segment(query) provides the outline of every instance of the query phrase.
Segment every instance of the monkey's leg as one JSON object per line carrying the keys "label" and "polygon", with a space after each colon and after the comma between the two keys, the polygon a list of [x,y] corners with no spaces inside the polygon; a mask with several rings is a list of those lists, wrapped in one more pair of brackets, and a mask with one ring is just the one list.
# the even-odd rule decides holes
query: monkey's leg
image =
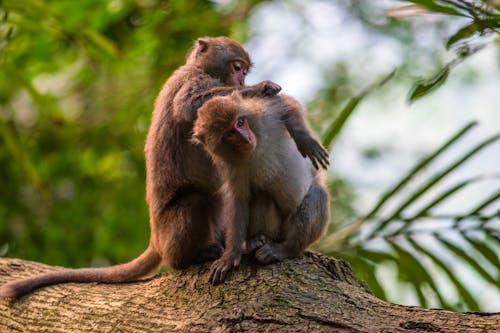
{"label": "monkey's leg", "polygon": [[273,240],[280,238],[280,229],[282,221],[279,211],[272,197],[264,192],[259,191],[253,193],[250,202],[250,220],[248,228],[248,235],[245,246],[244,251],[245,254],[251,253]]}
{"label": "monkey's leg", "polygon": [[188,193],[178,198],[167,207],[161,216],[162,223],[158,223],[157,244],[158,250],[162,252],[162,256],[165,260],[167,265],[175,269],[179,269],[184,268],[192,264],[219,258],[223,251],[222,244],[214,236],[216,220],[213,214],[216,210],[213,206],[212,196],[200,193]]}
{"label": "monkey's leg", "polygon": [[329,205],[328,194],[323,187],[316,185],[312,185],[298,208],[296,213],[283,223],[282,228],[285,237],[283,242],[272,242],[264,245],[256,251],[255,256],[258,261],[265,264],[285,259],[299,256],[305,248],[319,238],[322,234],[329,220]]}

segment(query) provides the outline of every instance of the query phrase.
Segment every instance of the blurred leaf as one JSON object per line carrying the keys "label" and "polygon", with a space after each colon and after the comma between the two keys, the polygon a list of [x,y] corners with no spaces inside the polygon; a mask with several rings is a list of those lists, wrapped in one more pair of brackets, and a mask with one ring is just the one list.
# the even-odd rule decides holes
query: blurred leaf
{"label": "blurred leaf", "polygon": [[[479,253],[490,262],[493,267],[500,268],[500,264],[499,255],[492,250],[487,244],[486,242],[480,241],[477,240],[467,235],[463,232],[461,232],[462,237]],[[497,279],[497,281],[500,277],[500,275]],[[497,282],[500,283],[500,281]]]}
{"label": "blurred leaf", "polygon": [[118,55],[118,51],[116,45],[111,41],[107,38],[98,32],[94,30],[89,29],[85,29],[83,32],[84,36],[88,38],[93,44],[93,45],[104,53],[110,56],[111,57],[115,57]]}
{"label": "blurred leaf", "polygon": [[441,69],[436,75],[429,79],[422,79],[414,83],[414,84],[410,90],[408,98],[408,102],[412,103],[416,100],[427,95],[436,89],[443,84],[446,80],[448,76],[451,66],[447,65]]}
{"label": "blurred leaf", "polygon": [[409,2],[422,5],[430,10],[434,12],[440,13],[457,16],[468,16],[458,7],[454,4],[447,1],[431,0],[406,0]]}
{"label": "blurred leaf", "polygon": [[339,133],[347,120],[362,99],[366,96],[365,92],[361,93],[361,94],[350,99],[346,105],[341,111],[340,113],[330,125],[327,130],[323,136],[322,143],[325,148],[329,150],[333,141]]}
{"label": "blurred leaf", "polygon": [[463,40],[471,37],[475,34],[485,34],[489,30],[493,32],[500,27],[500,17],[492,17],[494,18],[480,19],[476,19],[472,22],[466,25],[460,29],[446,41],[446,48],[449,49],[450,47]]}
{"label": "blurred leaf", "polygon": [[446,41],[446,48],[448,49],[455,44],[461,40],[469,38],[474,35],[477,31],[478,25],[474,22],[472,22],[459,30]]}
{"label": "blurred leaf", "polygon": [[449,309],[453,307],[448,304],[441,294],[440,290],[437,287],[427,270],[421,263],[421,258],[416,257],[410,252],[406,250],[393,241],[387,241],[396,252],[399,259],[397,264],[405,269],[405,275],[408,281],[413,284],[421,301],[423,306],[427,307],[428,305],[427,301],[421,291],[423,285],[428,284],[434,292],[438,299],[441,305]]}
{"label": "blurred leaf", "polygon": [[392,261],[397,262],[398,259],[391,254],[389,253],[379,251],[369,250],[364,248],[360,248],[358,251],[359,255],[370,260],[375,262],[376,263],[381,263],[387,261]]}
{"label": "blurred leaf", "polygon": [[405,185],[411,181],[416,174],[422,170],[432,162],[444,152],[448,148],[460,139],[470,130],[477,125],[476,120],[467,124],[440,147],[433,152],[428,156],[423,159],[418,163],[394,186],[389,190],[383,194],[379,200],[369,212],[364,216],[363,220],[368,220],[375,216],[387,201],[394,197],[394,195],[402,189]]}
{"label": "blurred leaf", "polygon": [[491,276],[477,261],[466,253],[463,249],[449,241],[438,235],[435,237],[447,248],[459,258],[467,263],[482,277],[488,282],[494,285],[498,285],[496,279]]}
{"label": "blurred leaf", "polygon": [[418,188],[401,204],[394,211],[390,216],[382,220],[369,236],[366,238],[369,238],[380,232],[392,221],[399,218],[404,209],[406,209],[409,205],[413,203],[447,175],[457,168],[461,166],[469,159],[474,156],[480,151],[489,145],[500,139],[500,134],[497,134],[483,141],[451,163],[442,170],[437,173]]}
{"label": "blurred leaf", "polygon": [[424,248],[419,244],[411,237],[407,239],[413,247],[419,252],[431,259],[447,276],[450,281],[452,282],[458,293],[463,299],[465,303],[468,307],[470,311],[479,311],[480,307],[474,298],[463,284],[457,279],[456,274],[449,269],[448,265],[438,258],[435,254],[428,250]]}
{"label": "blurred leaf", "polygon": [[393,70],[392,72],[387,75],[381,80],[371,85],[356,96],[350,99],[330,125],[324,134],[322,138],[322,145],[328,149],[330,148],[332,143],[342,129],[347,120],[358,105],[365,96],[376,88],[382,86],[392,78],[395,74],[397,70]]}
{"label": "blurred leaf", "polygon": [[0,117],[0,136],[3,140],[5,146],[9,151],[11,155],[16,162],[22,169],[32,185],[36,187],[41,190],[43,190],[42,182],[40,177],[34,165],[29,158],[20,143],[16,139],[14,134],[10,128]]}
{"label": "blurred leaf", "polygon": [[475,177],[470,179],[460,182],[446,190],[439,195],[432,201],[418,212],[419,213],[414,214],[414,218],[422,217],[427,216],[430,210],[435,207],[442,202],[450,198],[454,194],[468,185],[472,184],[485,178],[481,177]]}

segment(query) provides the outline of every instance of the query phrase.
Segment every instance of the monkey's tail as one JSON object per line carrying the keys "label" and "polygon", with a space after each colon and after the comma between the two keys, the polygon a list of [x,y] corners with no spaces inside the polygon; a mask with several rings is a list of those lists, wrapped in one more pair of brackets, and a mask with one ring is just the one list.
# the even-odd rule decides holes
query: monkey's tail
{"label": "monkey's tail", "polygon": [[117,283],[134,281],[150,273],[158,267],[161,262],[161,258],[151,245],[150,245],[140,256],[127,263],[107,267],[70,269],[66,268],[52,272],[44,273],[31,277],[9,282],[0,287],[0,296],[5,297],[18,298],[42,287],[61,283],[74,282],[82,283],[87,282]]}

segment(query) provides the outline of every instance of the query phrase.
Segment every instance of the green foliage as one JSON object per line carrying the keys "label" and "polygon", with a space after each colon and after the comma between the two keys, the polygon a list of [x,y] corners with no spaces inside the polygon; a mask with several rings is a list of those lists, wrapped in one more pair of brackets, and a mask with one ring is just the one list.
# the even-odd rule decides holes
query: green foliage
{"label": "green foliage", "polygon": [[411,2],[422,6],[434,13],[451,15],[468,18],[469,22],[446,40],[445,45],[447,49],[456,47],[457,53],[457,57],[452,61],[446,65],[430,78],[418,80],[410,90],[408,97],[409,104],[435,90],[445,82],[452,68],[478,51],[492,40],[487,37],[490,35],[498,35],[500,27],[500,13],[496,8],[489,6],[485,0],[480,4],[476,1],[427,0],[409,0],[406,2]]}
{"label": "green foliage", "polygon": [[395,75],[396,71],[394,70],[381,80],[365,89],[356,96],[349,99],[346,105],[341,109],[339,113],[334,119],[328,127],[326,131],[323,135],[322,143],[325,147],[330,148],[334,140],[340,132],[342,128],[350,116],[365,96],[370,92],[377,87],[383,86],[389,80]]}
{"label": "green foliage", "polygon": [[184,61],[186,53],[195,38],[205,35],[231,35],[232,19],[235,9],[243,16],[252,6],[249,2],[223,12],[210,2],[190,1],[79,1],[1,0],[0,5],[0,184],[0,247],[8,250],[7,255],[67,266],[85,266],[94,261],[124,262],[146,247],[148,234],[148,217],[144,191],[144,168],[143,145],[155,97],[166,77]]}
{"label": "green foliage", "polygon": [[[498,220],[498,211],[491,211],[495,203],[500,203],[500,191],[478,198],[472,209],[461,215],[443,215],[439,213],[441,205],[468,186],[481,181],[500,178],[496,176],[488,177],[477,177],[460,181],[452,185],[440,186],[441,182],[454,171],[487,147],[500,140],[500,133],[483,140],[432,174],[422,177],[422,173],[431,166],[452,147],[465,139],[465,135],[478,124],[474,122],[468,124],[433,152],[419,162],[398,182],[383,194],[371,210],[356,222],[326,237],[322,244],[322,249],[351,261],[356,271],[365,276],[370,273],[366,280],[372,290],[380,297],[385,297],[381,279],[374,273],[376,266],[385,262],[396,263],[400,281],[412,285],[421,305],[426,307],[430,305],[426,289],[430,289],[440,308],[480,311],[479,306],[469,291],[465,281],[448,267],[447,259],[454,256],[456,261],[469,266],[486,282],[494,286],[500,284],[500,275],[498,269],[498,258],[495,251],[500,234],[495,224]],[[436,267],[442,271],[463,301],[463,304],[450,304],[440,290],[429,270]],[[419,209],[415,209],[421,199],[438,188],[439,191]],[[491,272],[482,266],[481,261],[487,261],[497,271]],[[426,247],[432,238],[434,246],[432,250]],[[469,244],[470,251],[466,251],[460,244]]]}

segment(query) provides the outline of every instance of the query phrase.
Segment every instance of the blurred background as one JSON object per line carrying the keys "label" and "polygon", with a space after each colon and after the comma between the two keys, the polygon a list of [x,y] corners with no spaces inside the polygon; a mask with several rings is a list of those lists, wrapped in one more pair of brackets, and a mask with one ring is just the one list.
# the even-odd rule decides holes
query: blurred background
{"label": "blurred background", "polygon": [[332,155],[328,178],[333,216],[327,235],[313,248],[331,256],[346,259],[377,296],[395,303],[445,308],[458,311],[500,311],[500,52],[500,2],[495,0],[349,1],[266,1],[84,0],[80,1],[0,0],[0,256],[15,257],[56,265],[73,267],[107,265],[127,261],[142,252],[148,244],[149,231],[145,192],[143,147],[156,94],[174,69],[183,64],[187,53],[196,37],[226,35],[243,43],[256,63],[246,82],[250,85],[267,78],[281,84],[284,91],[307,105],[310,124]]}

